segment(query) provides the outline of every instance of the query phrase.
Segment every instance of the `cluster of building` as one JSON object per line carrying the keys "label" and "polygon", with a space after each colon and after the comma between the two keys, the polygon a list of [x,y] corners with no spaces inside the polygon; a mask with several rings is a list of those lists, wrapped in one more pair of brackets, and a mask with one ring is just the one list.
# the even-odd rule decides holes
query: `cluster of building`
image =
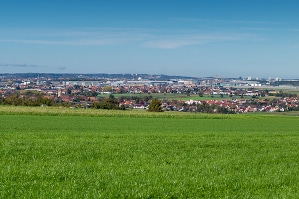
{"label": "cluster of building", "polygon": [[[296,95],[289,96],[281,95],[280,87],[274,87],[268,81],[261,81],[245,79],[221,79],[216,77],[212,78],[180,79],[163,79],[155,77],[145,79],[145,76],[140,77],[134,76],[135,79],[113,78],[101,78],[101,79],[81,77],[76,79],[58,78],[47,78],[43,77],[7,79],[2,76],[0,80],[0,96],[4,97],[16,92],[24,93],[27,92],[35,92],[39,93],[44,97],[55,101],[59,101],[67,103],[80,103],[89,105],[98,100],[104,94],[148,94],[149,96],[154,93],[161,93],[165,95],[172,95],[183,94],[188,96],[197,95],[203,97],[209,96],[210,100],[189,100],[185,101],[181,100],[163,100],[162,106],[164,110],[175,111],[199,111],[199,106],[208,105],[217,108],[224,108],[232,112],[241,113],[263,111],[272,112],[277,111],[298,110],[298,101]],[[148,100],[125,99],[120,99],[119,103],[127,108],[146,109],[149,104]],[[279,98],[266,99],[267,96],[275,96]],[[291,87],[297,89],[297,87]]]}
{"label": "cluster of building", "polygon": [[227,112],[234,113],[238,113],[261,112],[279,112],[299,110],[299,100],[295,97],[284,97],[286,98],[281,98],[269,100],[261,99],[248,99],[218,100],[192,100],[186,101],[182,103],[177,103],[173,101],[164,102],[162,105],[164,110],[188,111],[197,112],[204,112],[204,109],[200,109],[200,105],[206,105],[212,107],[211,113],[215,112],[219,112],[219,108],[224,108]]}

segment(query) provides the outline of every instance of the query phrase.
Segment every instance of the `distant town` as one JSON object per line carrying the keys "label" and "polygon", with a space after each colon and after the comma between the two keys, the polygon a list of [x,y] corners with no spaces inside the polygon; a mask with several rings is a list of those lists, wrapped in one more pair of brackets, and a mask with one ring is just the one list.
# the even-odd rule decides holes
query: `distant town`
{"label": "distant town", "polygon": [[147,109],[152,98],[160,98],[164,111],[181,111],[211,113],[237,113],[260,112],[276,112],[295,111],[299,110],[297,94],[299,93],[299,79],[263,78],[244,77],[230,78],[223,78],[219,76],[209,77],[191,77],[164,75],[136,74],[69,74],[18,73],[14,74],[0,74],[0,103],[8,105],[41,106],[64,106],[74,108],[92,108],[115,109],[129,110],[136,109]]}

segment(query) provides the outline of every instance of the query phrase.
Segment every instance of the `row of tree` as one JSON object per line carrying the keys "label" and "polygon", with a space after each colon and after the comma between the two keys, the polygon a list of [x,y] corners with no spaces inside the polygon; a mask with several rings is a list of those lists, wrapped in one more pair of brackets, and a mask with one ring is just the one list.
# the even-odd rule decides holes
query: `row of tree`
{"label": "row of tree", "polygon": [[213,113],[230,114],[234,114],[235,112],[225,107],[216,105],[214,104],[202,103],[203,104],[198,104],[197,107],[197,112],[206,113]]}
{"label": "row of tree", "polygon": [[42,97],[43,96],[39,95],[32,97],[21,97],[17,94],[12,94],[12,95],[5,97],[0,97],[0,104],[5,105],[23,106],[38,106],[45,105],[50,106],[54,105],[54,101],[50,99]]}
{"label": "row of tree", "polygon": [[98,102],[93,102],[91,106],[93,108],[100,109],[117,110],[125,110],[125,108],[122,104],[122,106],[119,106],[119,102],[114,97],[110,96],[109,98],[104,98],[100,99]]}
{"label": "row of tree", "polygon": [[[69,106],[70,104],[63,103],[60,99],[59,101],[59,99],[55,101],[44,97],[41,95],[31,95],[31,94],[24,96],[17,93],[15,93],[5,97],[0,97],[0,104],[3,105],[25,106],[40,106],[44,105],[49,106]],[[99,109],[120,110],[124,110],[126,109],[123,105],[119,106],[119,100],[113,97],[115,96],[111,95],[107,98],[100,98],[99,101],[94,102],[91,104],[91,108]],[[160,100],[156,99],[152,99],[151,102],[149,106],[149,111],[156,112],[162,112],[162,103]],[[139,101],[142,100],[139,98],[135,98]]]}

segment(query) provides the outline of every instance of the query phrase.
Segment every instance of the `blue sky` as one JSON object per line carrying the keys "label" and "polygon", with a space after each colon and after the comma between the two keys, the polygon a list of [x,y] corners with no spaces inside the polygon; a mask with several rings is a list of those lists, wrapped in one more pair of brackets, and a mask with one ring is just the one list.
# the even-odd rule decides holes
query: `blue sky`
{"label": "blue sky", "polygon": [[138,73],[181,75],[199,77],[208,76],[235,77],[264,77],[299,78],[299,1],[295,0],[190,0],[111,0],[107,1],[75,0],[53,0],[49,1],[19,0],[12,0],[0,3],[0,73],[15,73],[30,72],[53,73]]}

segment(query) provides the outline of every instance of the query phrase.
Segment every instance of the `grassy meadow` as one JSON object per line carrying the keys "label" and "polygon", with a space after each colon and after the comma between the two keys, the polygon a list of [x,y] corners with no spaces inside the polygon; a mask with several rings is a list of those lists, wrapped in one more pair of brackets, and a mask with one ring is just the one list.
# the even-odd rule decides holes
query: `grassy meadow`
{"label": "grassy meadow", "polygon": [[250,115],[216,115],[173,113],[152,113],[136,111],[107,111],[57,108],[25,107],[0,107],[0,198],[299,198],[299,116],[254,114]]}

